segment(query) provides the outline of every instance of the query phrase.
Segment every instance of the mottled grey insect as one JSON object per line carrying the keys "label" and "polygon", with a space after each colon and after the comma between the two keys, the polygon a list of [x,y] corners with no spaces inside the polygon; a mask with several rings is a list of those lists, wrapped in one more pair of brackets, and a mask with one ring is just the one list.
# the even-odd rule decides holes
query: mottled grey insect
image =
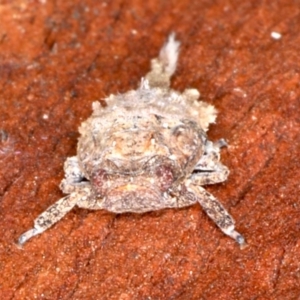
{"label": "mottled grey insect", "polygon": [[99,102],[93,102],[93,114],[79,128],[80,135],[76,156],[68,158],[64,164],[65,176],[61,183],[60,188],[67,196],[59,200],[42,213],[34,222],[34,227],[20,236],[19,245],[23,244],[32,237],[43,232],[57,222],[75,206],[88,209],[104,209],[116,213],[132,212],[140,213],[167,208],[177,208],[199,203],[208,215],[224,233],[236,240],[242,246],[246,245],[242,235],[235,231],[234,220],[216,198],[206,191],[202,186],[222,182],[227,179],[229,171],[220,161],[220,148],[226,145],[224,139],[214,143],[207,139],[206,132],[210,123],[215,121],[216,111],[213,106],[198,100],[200,93],[195,89],[187,89],[182,93],[170,89],[170,78],[176,69],[179,47],[179,42],[175,40],[174,35],[170,35],[168,40],[161,50],[158,58],[152,60],[152,69],[141,82],[139,88],[120,95],[112,95],[105,99],[108,107],[102,108]]}

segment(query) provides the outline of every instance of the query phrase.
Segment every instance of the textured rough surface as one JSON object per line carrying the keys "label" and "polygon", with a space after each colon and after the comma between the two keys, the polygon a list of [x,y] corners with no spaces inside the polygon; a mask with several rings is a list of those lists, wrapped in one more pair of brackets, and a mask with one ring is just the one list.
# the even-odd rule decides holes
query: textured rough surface
{"label": "textured rough surface", "polygon": [[[0,272],[0,299],[94,299],[138,299],[300,299],[299,277],[300,228],[299,181],[300,174],[299,125],[300,90],[299,83],[300,7],[298,2],[270,1],[247,3],[243,1],[203,1],[145,2],[49,1],[2,1],[0,5],[0,221]],[[91,103],[113,93],[123,92],[136,87],[141,76],[149,70],[149,60],[155,56],[165,38],[170,31],[175,31],[183,46],[180,53],[178,69],[172,80],[172,87],[182,91],[187,87],[199,89],[204,100],[214,105],[219,111],[217,124],[210,127],[209,134],[212,141],[224,137],[230,146],[222,151],[222,161],[232,170],[229,179],[223,184],[210,186],[206,189],[219,198],[239,224],[239,230],[246,236],[249,246],[241,252],[233,241],[224,236],[197,205],[179,210],[168,209],[141,215],[131,214],[117,215],[104,211],[73,210],[45,234],[36,237],[21,250],[15,244],[23,230],[30,227],[34,218],[62,195],[58,187],[63,175],[63,161],[76,153],[77,128],[91,113]]]}
{"label": "textured rough surface", "polygon": [[106,104],[103,108],[98,101],[94,102],[92,115],[80,125],[79,131],[80,135],[78,142],[76,155],[67,158],[64,164],[65,175],[60,185],[61,190],[67,195],[54,203],[37,217],[32,228],[21,235],[17,245],[22,246],[26,241],[52,227],[76,206],[82,208],[93,210],[103,209],[115,213],[144,213],[169,208],[180,208],[199,203],[208,215],[223,232],[237,241],[241,247],[245,247],[245,238],[235,230],[234,220],[219,201],[201,186],[223,182],[228,178],[229,169],[220,162],[220,148],[228,144],[222,139],[216,142],[209,141],[206,134],[210,123],[215,123],[216,111],[212,105],[199,100],[200,93],[195,89],[186,89],[181,93],[170,88],[170,79],[176,69],[180,44],[171,33],[161,50],[158,57],[152,60],[151,69],[141,81],[140,87],[122,94],[112,95],[104,99]]}

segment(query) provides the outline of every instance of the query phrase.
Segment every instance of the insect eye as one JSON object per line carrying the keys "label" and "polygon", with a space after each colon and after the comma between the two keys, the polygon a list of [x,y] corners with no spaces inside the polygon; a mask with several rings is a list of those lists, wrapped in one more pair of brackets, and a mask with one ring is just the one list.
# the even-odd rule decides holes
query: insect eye
{"label": "insect eye", "polygon": [[92,174],[91,178],[91,182],[93,187],[96,191],[99,196],[104,195],[107,189],[106,184],[105,184],[109,178],[109,177],[106,171],[102,169],[100,169]]}
{"label": "insect eye", "polygon": [[174,177],[173,172],[171,166],[165,165],[158,165],[155,170],[155,174],[158,180],[158,184],[161,191],[163,192],[170,188],[174,180]]}

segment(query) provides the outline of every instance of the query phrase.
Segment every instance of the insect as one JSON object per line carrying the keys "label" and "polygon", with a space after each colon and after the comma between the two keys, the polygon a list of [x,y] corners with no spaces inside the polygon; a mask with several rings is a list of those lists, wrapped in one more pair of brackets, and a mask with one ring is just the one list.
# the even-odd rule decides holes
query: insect
{"label": "insect", "polygon": [[77,148],[77,155],[66,159],[64,166],[65,176],[60,185],[61,190],[67,195],[59,200],[38,216],[34,223],[34,227],[20,236],[18,242],[21,246],[32,237],[43,232],[60,220],[75,206],[92,210],[105,209],[114,213],[122,213],[126,212],[141,213],[167,208],[177,208],[199,203],[207,214],[224,233],[234,239],[242,248],[245,244],[245,238],[235,230],[234,220],[218,200],[201,186],[223,182],[227,179],[230,170],[220,162],[220,148],[227,145],[223,139],[216,142],[208,141],[206,133],[210,124],[216,120],[216,110],[212,105],[198,100],[200,93],[195,89],[187,89],[180,93],[170,88],[170,79],[176,68],[180,44],[172,33],[160,51],[158,58],[151,60],[151,70],[141,81],[139,88],[119,95],[111,95],[105,99],[107,106],[103,108],[98,101],[93,103],[93,113],[79,128],[80,136]]}

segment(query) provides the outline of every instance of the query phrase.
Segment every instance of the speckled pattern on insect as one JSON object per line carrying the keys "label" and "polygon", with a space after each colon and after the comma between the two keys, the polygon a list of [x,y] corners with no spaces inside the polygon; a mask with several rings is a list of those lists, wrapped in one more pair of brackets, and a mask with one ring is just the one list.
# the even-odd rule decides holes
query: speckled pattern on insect
{"label": "speckled pattern on insect", "polygon": [[122,213],[126,212],[141,213],[167,208],[177,208],[199,203],[207,214],[223,232],[236,240],[242,248],[246,243],[242,235],[235,231],[234,220],[217,199],[205,190],[202,186],[222,182],[227,179],[229,171],[220,161],[220,147],[227,145],[223,139],[214,143],[208,140],[206,134],[210,123],[215,122],[216,110],[212,105],[198,100],[200,93],[195,89],[187,89],[181,93],[170,89],[170,79],[176,68],[179,48],[179,44],[172,33],[160,52],[158,58],[152,60],[151,70],[142,80],[139,88],[120,95],[111,95],[105,99],[108,107],[102,108],[99,102],[93,102],[93,113],[79,128],[80,135],[76,156],[68,158],[64,164],[65,176],[61,183],[60,187],[67,196],[59,200],[38,216],[34,223],[34,227],[20,236],[19,245],[23,244],[32,237],[43,232],[56,223],[75,206],[92,210],[105,209],[114,213]]}

